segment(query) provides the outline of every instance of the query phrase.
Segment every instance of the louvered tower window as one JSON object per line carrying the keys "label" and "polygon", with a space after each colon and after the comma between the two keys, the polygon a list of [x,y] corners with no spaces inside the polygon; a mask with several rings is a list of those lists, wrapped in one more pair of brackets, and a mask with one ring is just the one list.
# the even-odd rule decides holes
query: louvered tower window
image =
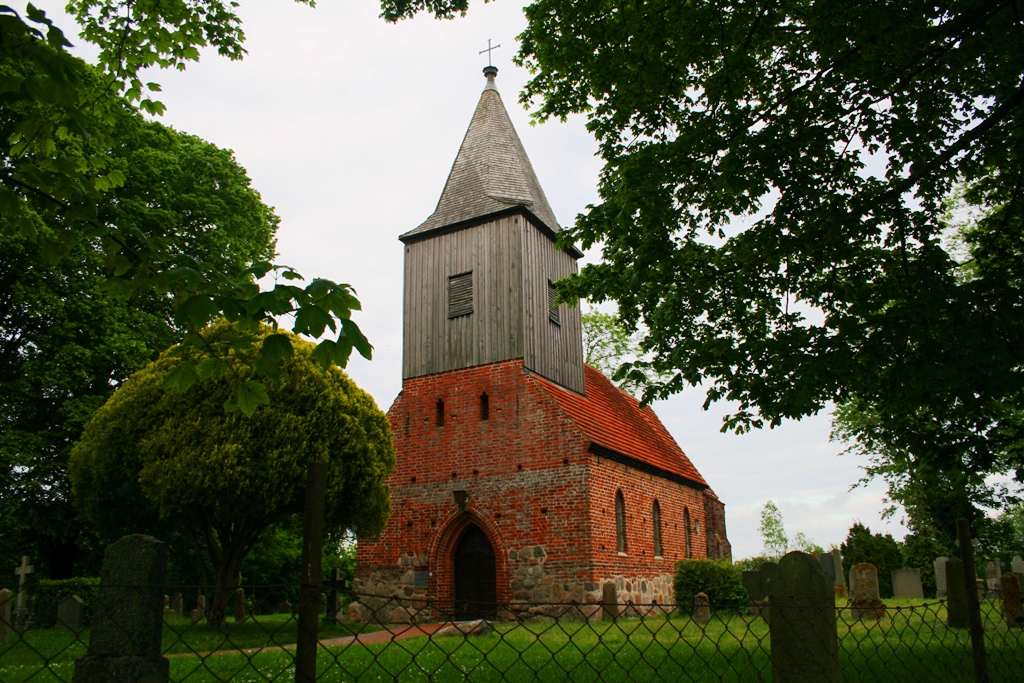
{"label": "louvered tower window", "polygon": [[553,282],[548,281],[547,295],[549,318],[550,321],[559,325],[561,324],[560,315],[560,307],[556,302],[557,294],[557,290]]}
{"label": "louvered tower window", "polygon": [[448,277],[448,317],[453,318],[473,313],[473,286],[472,271]]}

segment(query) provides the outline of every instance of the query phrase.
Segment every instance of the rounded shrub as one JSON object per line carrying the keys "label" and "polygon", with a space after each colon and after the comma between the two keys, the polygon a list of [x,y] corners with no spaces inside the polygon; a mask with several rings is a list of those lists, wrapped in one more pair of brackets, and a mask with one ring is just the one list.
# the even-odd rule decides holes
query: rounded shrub
{"label": "rounded shrub", "polygon": [[720,609],[740,609],[750,601],[742,581],[742,568],[724,560],[700,559],[690,559],[677,562],[674,580],[674,591],[676,603],[686,613],[692,609],[695,596],[699,593],[704,593],[708,596],[710,605]]}

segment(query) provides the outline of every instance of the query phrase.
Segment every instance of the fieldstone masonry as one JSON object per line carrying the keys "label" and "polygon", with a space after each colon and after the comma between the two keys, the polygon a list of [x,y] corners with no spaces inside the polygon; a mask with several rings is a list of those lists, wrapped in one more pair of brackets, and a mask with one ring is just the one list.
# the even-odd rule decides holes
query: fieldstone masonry
{"label": "fieldstone masonry", "polygon": [[87,655],[76,660],[72,683],[161,683],[169,680],[169,661],[160,655],[163,623],[163,592],[167,554],[166,545],[154,538],[142,535],[125,536],[106,548]]}
{"label": "fieldstone masonry", "polygon": [[923,588],[919,569],[906,567],[892,571],[892,580],[895,598],[912,598],[921,599],[924,597],[923,592]]}

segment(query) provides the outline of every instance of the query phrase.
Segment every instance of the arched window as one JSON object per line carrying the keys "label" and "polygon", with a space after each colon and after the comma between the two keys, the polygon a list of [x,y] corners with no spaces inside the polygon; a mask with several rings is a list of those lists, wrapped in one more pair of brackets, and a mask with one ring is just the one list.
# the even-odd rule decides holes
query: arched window
{"label": "arched window", "polygon": [[662,556],[661,524],[660,507],[659,501],[656,498],[653,503],[652,510],[653,540],[654,538],[654,555],[658,557]]}
{"label": "arched window", "polygon": [[621,490],[616,492],[615,505],[616,520],[617,536],[617,544],[618,552],[623,553],[627,552],[626,529],[626,517],[624,499]]}
{"label": "arched window", "polygon": [[445,406],[443,400],[439,399],[436,405],[436,426],[440,427],[444,426],[445,418]]}
{"label": "arched window", "polygon": [[480,420],[489,420],[489,399],[488,394],[484,393],[480,396]]}
{"label": "arched window", "polygon": [[685,557],[688,558],[693,558],[693,553],[691,535],[691,528],[690,517],[688,509],[684,509],[684,516],[683,514],[684,529]]}

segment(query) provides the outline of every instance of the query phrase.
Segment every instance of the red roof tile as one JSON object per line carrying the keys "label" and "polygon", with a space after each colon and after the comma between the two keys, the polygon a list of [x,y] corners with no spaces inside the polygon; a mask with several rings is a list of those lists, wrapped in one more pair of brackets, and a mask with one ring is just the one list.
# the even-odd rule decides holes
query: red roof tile
{"label": "red roof tile", "polygon": [[589,366],[585,366],[585,397],[563,388],[537,375],[531,375],[594,444],[679,476],[706,487],[706,482],[655,414],[649,407],[641,408],[637,400],[617,387],[601,372]]}

